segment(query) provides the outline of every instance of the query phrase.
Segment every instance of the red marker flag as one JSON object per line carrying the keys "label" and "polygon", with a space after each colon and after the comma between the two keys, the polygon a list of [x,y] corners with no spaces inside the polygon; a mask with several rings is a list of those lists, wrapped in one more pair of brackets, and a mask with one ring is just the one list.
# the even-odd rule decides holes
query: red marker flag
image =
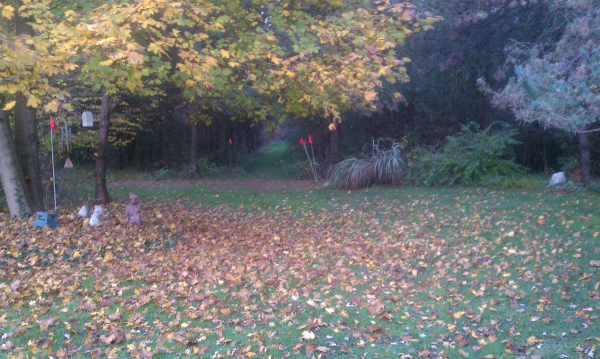
{"label": "red marker flag", "polygon": [[53,120],[52,116],[50,116],[50,126],[53,132],[56,132],[56,129],[55,124]]}
{"label": "red marker flag", "polygon": [[304,137],[301,137],[300,142],[300,144],[305,144],[305,142],[303,138]]}
{"label": "red marker flag", "polygon": [[233,139],[229,138],[229,144],[232,144],[232,140]]}
{"label": "red marker flag", "polygon": [[308,140],[308,142],[312,144],[312,140],[311,135],[309,135]]}

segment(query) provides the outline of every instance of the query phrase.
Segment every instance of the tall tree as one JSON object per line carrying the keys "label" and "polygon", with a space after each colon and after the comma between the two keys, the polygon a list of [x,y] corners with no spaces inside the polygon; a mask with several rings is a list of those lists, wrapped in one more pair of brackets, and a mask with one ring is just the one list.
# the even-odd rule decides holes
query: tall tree
{"label": "tall tree", "polygon": [[20,166],[18,166],[18,162],[9,125],[2,108],[4,102],[0,100],[0,175],[10,215],[15,217],[26,218],[33,213],[30,206],[31,200],[28,190],[26,186]]}
{"label": "tall tree", "polygon": [[[49,48],[53,45],[45,39],[40,40],[39,35],[33,36],[34,32],[27,19],[36,19],[42,28],[49,20],[48,2],[31,1],[26,3],[0,4],[2,16],[0,23],[3,29],[0,33],[0,95],[7,99],[3,107],[4,111],[14,110],[16,141],[2,141],[1,146],[16,145],[12,148],[3,148],[2,153],[16,153],[17,162],[25,176],[14,176],[8,180],[20,181],[26,179],[23,183],[4,189],[8,198],[16,196],[25,202],[26,207],[35,211],[43,209],[43,198],[39,162],[36,109],[42,104],[44,98],[57,96],[64,100],[66,93],[50,83],[50,77],[65,73],[68,69],[64,68],[65,54],[49,55]],[[20,191],[19,187],[31,189],[31,196],[18,193],[6,193],[13,190]]]}
{"label": "tall tree", "polygon": [[[34,211],[42,211],[44,207],[42,183],[40,172],[39,151],[38,147],[39,141],[37,134],[37,119],[36,108],[28,106],[28,99],[26,95],[21,92],[16,94],[16,103],[14,112],[15,124],[15,139],[17,154],[22,170],[25,175],[27,185],[31,198]],[[28,37],[33,37],[33,29],[29,24],[32,19],[25,17],[25,12],[17,11],[14,17],[16,36],[24,35]],[[16,1],[18,8],[23,5],[21,1]]]}
{"label": "tall tree", "polygon": [[526,122],[538,121],[545,127],[552,127],[575,133],[579,137],[580,153],[580,168],[582,172],[582,180],[586,185],[591,181],[589,135],[600,130],[595,128],[600,118],[600,19],[600,0],[555,0],[552,5],[569,9],[570,20],[563,35],[557,43],[550,46],[515,43],[508,50],[508,62],[514,66],[515,75],[501,92],[493,92],[481,78],[479,84],[486,91],[493,94],[493,101],[496,106],[511,109],[517,119]]}
{"label": "tall tree", "polygon": [[[108,194],[101,178],[106,171],[103,146],[110,129],[110,113],[125,96],[133,95],[149,99],[151,106],[153,97],[165,94],[164,85],[178,86],[183,101],[191,102],[213,98],[221,99],[230,108],[245,109],[244,116],[264,120],[275,118],[281,121],[290,115],[303,116],[314,115],[327,117],[333,130],[344,111],[353,107],[372,108],[377,98],[376,90],[383,78],[391,82],[408,80],[403,60],[397,59],[396,47],[412,32],[430,28],[436,18],[420,17],[415,8],[404,3],[355,0],[346,1],[238,0],[223,2],[204,0],[138,0],[130,2],[109,2],[88,12],[69,10],[45,22],[36,18],[34,29],[50,48],[32,39],[33,45],[46,49],[46,58],[66,55],[69,60],[62,63],[68,71],[78,68],[79,85],[85,84],[97,95],[101,94],[103,102],[97,169],[97,202],[108,202]],[[67,104],[61,97],[44,105],[46,111],[55,111]],[[46,4],[50,0],[31,0]],[[13,13],[5,6],[2,12]]]}

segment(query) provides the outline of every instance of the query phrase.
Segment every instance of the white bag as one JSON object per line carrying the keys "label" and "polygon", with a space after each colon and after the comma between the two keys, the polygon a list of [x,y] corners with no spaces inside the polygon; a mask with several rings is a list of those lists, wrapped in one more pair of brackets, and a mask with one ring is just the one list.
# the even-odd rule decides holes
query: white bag
{"label": "white bag", "polygon": [[98,226],[100,222],[100,217],[94,212],[91,217],[89,223],[90,226]]}
{"label": "white bag", "polygon": [[94,208],[93,214],[97,214],[99,217],[100,220],[103,214],[103,210],[101,206],[97,205]]}
{"label": "white bag", "polygon": [[77,216],[83,217],[87,217],[88,215],[88,210],[87,206],[83,205],[77,214]]}

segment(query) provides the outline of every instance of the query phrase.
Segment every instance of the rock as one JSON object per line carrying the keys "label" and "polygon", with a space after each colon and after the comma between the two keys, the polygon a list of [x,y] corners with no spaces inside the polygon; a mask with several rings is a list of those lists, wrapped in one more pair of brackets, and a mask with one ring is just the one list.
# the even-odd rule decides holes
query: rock
{"label": "rock", "polygon": [[323,187],[329,187],[331,185],[329,181],[326,181],[323,185]]}
{"label": "rock", "polygon": [[552,176],[549,184],[548,187],[563,185],[566,183],[566,179],[565,174],[564,172],[557,172],[559,173],[554,173]]}
{"label": "rock", "polygon": [[88,215],[88,210],[87,206],[83,205],[77,214],[77,216],[83,217],[87,217]]}

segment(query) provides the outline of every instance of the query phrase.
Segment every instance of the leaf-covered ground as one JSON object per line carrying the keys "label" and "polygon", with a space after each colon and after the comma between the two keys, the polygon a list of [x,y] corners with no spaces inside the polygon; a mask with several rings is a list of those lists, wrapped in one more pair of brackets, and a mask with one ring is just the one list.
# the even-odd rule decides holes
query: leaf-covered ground
{"label": "leaf-covered ground", "polygon": [[29,224],[0,215],[0,355],[10,357],[233,357],[450,358],[562,358],[595,357],[600,341],[598,315],[600,309],[599,248],[600,221],[598,196],[475,189],[430,189],[408,188],[347,192],[328,190],[300,190],[276,206],[237,206],[230,189],[220,195],[232,199],[231,206],[202,207],[193,200],[161,200],[143,204],[144,224],[141,228],[123,221],[124,203],[106,207],[108,224],[95,228],[88,227],[86,220],[74,216],[75,210],[59,212],[60,229],[32,229]]}

